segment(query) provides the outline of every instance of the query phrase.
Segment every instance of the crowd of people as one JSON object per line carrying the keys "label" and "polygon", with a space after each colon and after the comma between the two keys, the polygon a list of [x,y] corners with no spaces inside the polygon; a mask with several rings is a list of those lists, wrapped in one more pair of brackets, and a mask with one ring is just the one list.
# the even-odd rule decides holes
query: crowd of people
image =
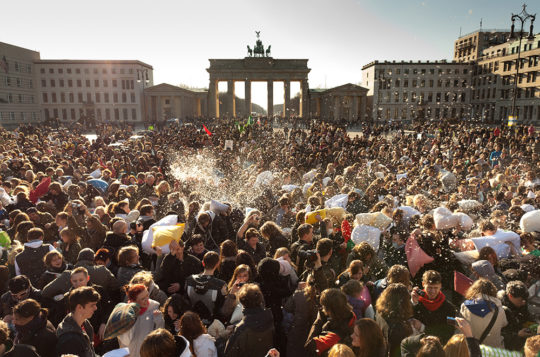
{"label": "crowd of people", "polygon": [[136,134],[129,126],[100,125],[95,139],[89,140],[78,127],[22,126],[12,132],[0,128],[0,356],[158,357],[311,356],[379,357],[394,356],[536,356],[540,348],[540,137],[533,126],[491,127],[470,123],[426,122],[409,126],[367,124],[356,134],[334,123],[315,121],[303,128],[275,128],[266,120],[206,120],[193,124],[175,124]]}

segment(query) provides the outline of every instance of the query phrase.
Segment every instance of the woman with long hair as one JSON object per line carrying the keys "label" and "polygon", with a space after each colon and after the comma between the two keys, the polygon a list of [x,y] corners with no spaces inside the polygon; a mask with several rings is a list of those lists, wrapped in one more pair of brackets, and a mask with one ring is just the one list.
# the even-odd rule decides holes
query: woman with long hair
{"label": "woman with long hair", "polygon": [[266,239],[268,242],[267,252],[269,252],[270,256],[273,256],[277,250],[282,247],[288,247],[289,245],[288,239],[285,236],[281,229],[276,223],[271,221],[267,221],[261,226],[260,231],[262,237]]}
{"label": "woman with long hair", "polygon": [[[319,312],[317,318],[313,324],[305,346],[306,350],[312,355],[325,353],[335,344],[339,342],[351,346],[351,337],[356,319],[351,307],[347,302],[346,295],[338,289],[331,288],[323,291],[321,295],[320,302],[322,308]],[[338,338],[332,338],[337,334]]]}
{"label": "woman with long hair", "polygon": [[129,347],[130,355],[132,357],[140,357],[140,353],[142,341],[149,333],[158,328],[162,328],[164,325],[163,315],[159,309],[159,302],[149,299],[149,293],[145,285],[141,284],[137,284],[127,286],[126,293],[128,299],[128,303],[137,303],[140,307],[139,315],[131,329],[118,336],[118,340],[120,348]]}
{"label": "woman with long hair", "polygon": [[[473,283],[467,291],[465,298],[465,302],[461,305],[460,311],[463,318],[467,320],[471,326],[473,335],[482,344],[500,348],[503,347],[503,338],[500,330],[508,324],[501,302],[497,297],[497,290],[495,286],[491,281],[481,278]],[[489,331],[485,332],[492,319],[495,319]]]}
{"label": "woman with long hair", "polygon": [[308,357],[309,355],[305,348],[299,341],[306,341],[311,327],[316,319],[318,310],[318,296],[321,290],[317,288],[313,274],[309,274],[307,278],[304,289],[297,289],[293,294],[286,302],[284,306],[284,321],[290,321],[290,325],[285,330],[287,337],[287,355],[291,356]]}
{"label": "woman with long hair", "polygon": [[[174,335],[166,329],[158,328],[147,335],[142,342],[140,350],[140,356],[143,357],[164,357],[169,356],[188,357],[192,356],[189,346],[189,342],[183,337],[178,335]],[[130,350],[129,356],[133,356],[135,354]],[[139,355],[138,351],[136,355]]]}
{"label": "woman with long hair", "polygon": [[15,239],[19,241],[19,242],[23,244],[27,242],[27,236],[28,232],[30,229],[35,227],[34,223],[31,221],[23,221],[18,224],[17,225],[15,232]]}
{"label": "woman with long hair", "polygon": [[349,265],[346,270],[341,273],[337,278],[338,287],[342,286],[348,281],[352,279],[355,280],[362,281],[364,274],[364,263],[360,260],[353,260]]}
{"label": "woman with long hair", "polygon": [[401,283],[392,283],[383,291],[376,303],[376,309],[375,320],[381,329],[386,342],[388,346],[388,355],[392,357],[401,355],[400,350],[401,341],[413,333],[412,327],[409,322],[413,315],[413,308],[409,291],[407,287]]}
{"label": "woman with long hair", "polygon": [[35,299],[27,299],[18,303],[13,310],[13,323],[15,327],[15,332],[14,345],[21,344],[31,345],[35,347],[40,356],[45,357],[56,357],[56,344],[57,340],[55,328],[47,318],[47,310],[42,308],[40,304]]}
{"label": "woman with long hair", "polygon": [[86,233],[85,237],[82,237],[82,244],[85,248],[89,248],[96,252],[103,244],[107,231],[107,227],[101,223],[97,216],[92,215],[87,217],[86,222]]}
{"label": "woman with long hair", "polygon": [[[241,308],[239,305],[237,295],[241,287],[247,283],[252,282],[251,275],[252,277],[250,266],[243,264],[236,267],[230,280],[227,287],[228,292],[222,307],[221,310],[222,315],[229,321],[232,323],[237,322],[241,319]],[[240,319],[232,321],[231,318],[235,312],[238,312],[235,317]]]}
{"label": "woman with long hair", "polygon": [[175,335],[180,331],[180,319],[185,312],[191,308],[190,304],[187,298],[182,295],[176,293],[167,298],[163,307],[163,311],[165,326],[165,328]]}
{"label": "woman with long hair", "polygon": [[218,272],[217,277],[226,282],[230,280],[234,272],[237,265],[236,262],[236,258],[238,251],[236,243],[231,240],[226,240],[221,243],[220,248],[220,256]]}
{"label": "woman with long hair", "polygon": [[217,357],[217,351],[214,338],[206,333],[207,331],[198,314],[188,311],[180,318],[180,328],[179,335],[183,336],[190,342],[190,346],[195,356],[200,357]]}
{"label": "woman with long hair", "polygon": [[356,321],[353,332],[351,336],[352,341],[352,345],[356,352],[356,357],[384,357],[386,354],[386,343],[381,329],[374,320],[367,318],[363,318]]}
{"label": "woman with long hair", "polygon": [[170,205],[168,201],[168,195],[171,189],[169,183],[166,181],[162,181],[157,185],[155,190],[158,196],[158,203],[156,206],[156,219],[159,220],[164,217],[165,217],[166,213],[170,210]]}
{"label": "woman with long hair", "polygon": [[70,228],[66,227],[60,231],[60,235],[61,241],[56,248],[61,252],[67,262],[71,264],[76,264],[78,255],[82,248],[79,242],[79,238],[75,234]]}

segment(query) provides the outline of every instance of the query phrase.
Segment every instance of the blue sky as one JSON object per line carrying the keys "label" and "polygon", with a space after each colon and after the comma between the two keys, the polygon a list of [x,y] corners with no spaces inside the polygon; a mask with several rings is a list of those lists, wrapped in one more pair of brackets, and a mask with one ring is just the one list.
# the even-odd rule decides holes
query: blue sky
{"label": "blue sky", "polygon": [[[0,24],[0,41],[40,51],[42,58],[97,59],[138,59],[154,66],[154,84],[163,82],[202,87],[208,87],[208,58],[240,58],[246,56],[246,45],[255,43],[255,30],[261,30],[261,39],[267,47],[271,43],[273,58],[308,58],[310,87],[330,87],[350,82],[358,84],[361,80],[361,66],[375,60],[420,60],[451,59],[454,40],[459,36],[460,30],[464,34],[478,29],[482,18],[483,28],[509,28],[511,12],[521,12],[522,1],[506,0],[460,0],[448,1],[436,0],[242,0],[167,0],[144,1],[140,0],[98,0],[88,1],[58,0],[40,1],[33,0],[24,2],[7,1],[2,4],[2,20]],[[265,105],[266,90],[263,86],[254,86],[253,101]],[[539,1],[529,1],[529,12],[540,12]],[[275,98],[280,95],[280,89],[275,88]]]}

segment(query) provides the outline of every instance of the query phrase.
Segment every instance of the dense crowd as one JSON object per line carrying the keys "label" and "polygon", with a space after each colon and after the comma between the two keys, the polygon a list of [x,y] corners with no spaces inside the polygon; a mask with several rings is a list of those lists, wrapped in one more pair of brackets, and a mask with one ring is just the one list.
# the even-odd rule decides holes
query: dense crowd
{"label": "dense crowd", "polygon": [[266,119],[244,121],[203,119],[193,123],[177,123],[136,133],[128,126],[99,125],[96,139],[89,140],[78,127],[23,126],[14,131],[0,131],[0,356],[129,356],[133,357],[182,356],[212,357],[219,356],[363,356],[536,356],[540,348],[540,137],[533,126],[490,127],[469,123],[427,122],[404,127],[397,125],[365,125],[354,134],[344,126],[317,121],[300,128],[275,128]]}

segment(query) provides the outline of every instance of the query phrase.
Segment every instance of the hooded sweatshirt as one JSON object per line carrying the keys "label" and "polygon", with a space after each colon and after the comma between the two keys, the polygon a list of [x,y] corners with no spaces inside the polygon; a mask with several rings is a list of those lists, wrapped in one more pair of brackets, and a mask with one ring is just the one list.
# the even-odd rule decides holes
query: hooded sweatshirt
{"label": "hooded sweatshirt", "polygon": [[505,285],[501,278],[496,274],[494,269],[490,262],[486,260],[480,260],[472,263],[472,268],[479,276],[487,279],[491,281],[495,286],[499,290],[505,290]]}
{"label": "hooded sweatshirt", "polygon": [[490,331],[484,341],[481,341],[482,344],[494,347],[503,348],[503,338],[500,330],[508,324],[507,319],[502,307],[501,301],[495,297],[487,296],[482,296],[474,300],[466,300],[461,306],[460,313],[470,323],[473,335],[476,339],[480,339],[485,330],[488,326],[494,313],[493,306],[495,306],[498,310],[498,315],[496,320]]}

